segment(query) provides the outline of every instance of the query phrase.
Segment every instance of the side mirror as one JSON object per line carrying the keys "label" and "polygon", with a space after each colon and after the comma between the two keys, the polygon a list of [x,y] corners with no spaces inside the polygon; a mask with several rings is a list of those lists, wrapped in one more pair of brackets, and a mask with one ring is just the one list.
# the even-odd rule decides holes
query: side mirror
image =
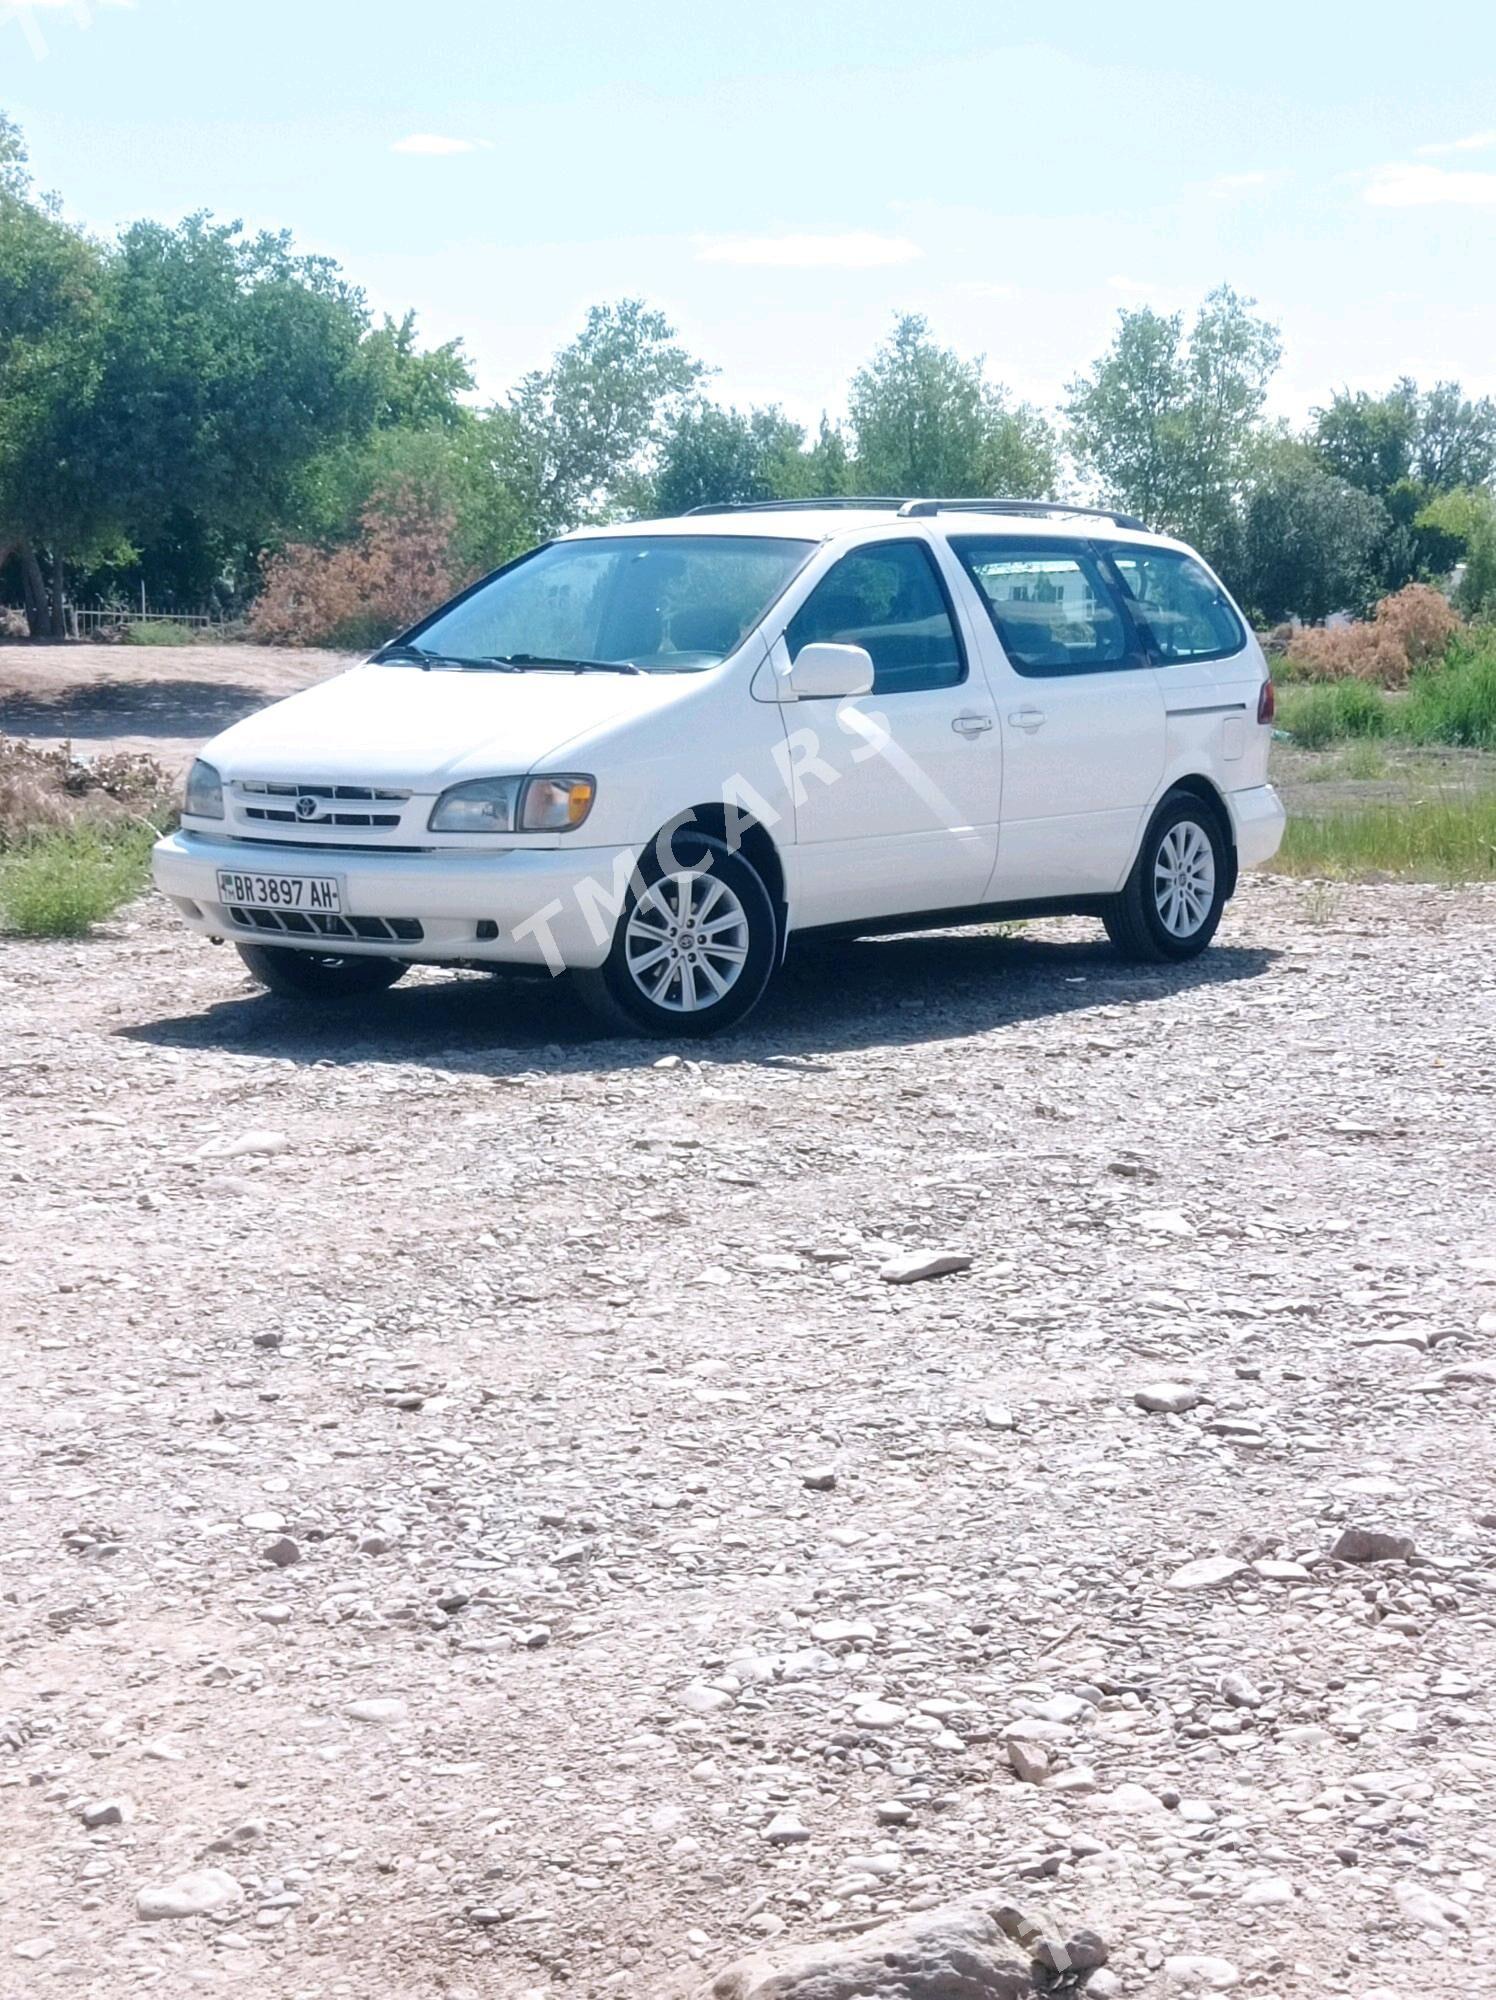
{"label": "side mirror", "polygon": [[788,687],[796,699],[840,699],[864,695],[871,691],[874,679],[874,666],[871,656],[863,647],[826,642],[813,642],[802,647],[792,663],[788,677]]}

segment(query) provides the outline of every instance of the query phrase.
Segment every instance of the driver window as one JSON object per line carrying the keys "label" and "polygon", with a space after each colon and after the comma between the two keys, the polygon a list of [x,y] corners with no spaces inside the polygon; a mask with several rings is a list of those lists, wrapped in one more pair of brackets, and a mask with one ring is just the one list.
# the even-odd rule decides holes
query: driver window
{"label": "driver window", "polygon": [[929,552],[919,542],[878,543],[847,555],[825,577],[789,624],[785,639],[792,660],[807,643],[824,642],[862,646],[873,659],[875,696],[954,686],[966,678],[965,658],[946,597]]}

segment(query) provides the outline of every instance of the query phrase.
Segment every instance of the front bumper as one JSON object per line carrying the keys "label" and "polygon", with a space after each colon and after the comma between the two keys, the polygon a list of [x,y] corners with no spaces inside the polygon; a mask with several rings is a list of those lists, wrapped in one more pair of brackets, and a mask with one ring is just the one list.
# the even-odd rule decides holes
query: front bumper
{"label": "front bumper", "polygon": [[[521,848],[467,853],[443,848],[419,853],[283,846],[270,842],[241,842],[181,831],[159,840],[153,851],[153,879],[191,928],[203,934],[296,949],[393,957],[413,962],[483,961],[564,968],[599,966],[608,955],[625,885],[641,850],[633,848]],[[336,876],[341,883],[344,915],[419,926],[421,935],[369,939],[291,934],[236,920],[219,896],[218,870],[294,876]]]}
{"label": "front bumper", "polygon": [[1281,799],[1272,785],[1266,784],[1227,794],[1232,819],[1239,867],[1243,869],[1264,864],[1276,854],[1281,843],[1286,825],[1286,814]]}

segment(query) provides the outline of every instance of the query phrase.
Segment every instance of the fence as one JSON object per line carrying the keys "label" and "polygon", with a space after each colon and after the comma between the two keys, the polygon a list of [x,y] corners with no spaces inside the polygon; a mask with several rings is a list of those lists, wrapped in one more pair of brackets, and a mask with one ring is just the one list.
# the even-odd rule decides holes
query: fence
{"label": "fence", "polygon": [[206,630],[223,625],[225,621],[219,614],[166,612],[147,609],[129,610],[119,607],[85,608],[69,606],[67,616],[75,635],[80,638],[95,636],[100,630],[116,630],[134,625],[155,624],[179,626],[193,630]]}

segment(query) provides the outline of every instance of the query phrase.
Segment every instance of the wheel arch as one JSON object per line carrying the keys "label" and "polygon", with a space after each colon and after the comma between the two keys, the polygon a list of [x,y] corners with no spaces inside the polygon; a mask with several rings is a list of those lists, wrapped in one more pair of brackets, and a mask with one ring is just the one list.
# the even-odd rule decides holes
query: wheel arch
{"label": "wheel arch", "polygon": [[1229,807],[1221,790],[1210,778],[1199,772],[1183,773],[1172,778],[1157,801],[1145,825],[1142,838],[1146,838],[1154,820],[1169,800],[1179,795],[1192,796],[1212,811],[1218,823],[1227,849],[1228,862],[1227,899],[1235,893],[1239,870],[1234,825]]}
{"label": "wheel arch", "polygon": [[782,857],[770,831],[759,821],[734,810],[730,817],[723,802],[695,804],[671,823],[683,831],[697,830],[724,842],[731,851],[741,852],[763,882],[775,910],[779,933],[778,959],[782,961],[787,942],[788,918],[786,879]]}

